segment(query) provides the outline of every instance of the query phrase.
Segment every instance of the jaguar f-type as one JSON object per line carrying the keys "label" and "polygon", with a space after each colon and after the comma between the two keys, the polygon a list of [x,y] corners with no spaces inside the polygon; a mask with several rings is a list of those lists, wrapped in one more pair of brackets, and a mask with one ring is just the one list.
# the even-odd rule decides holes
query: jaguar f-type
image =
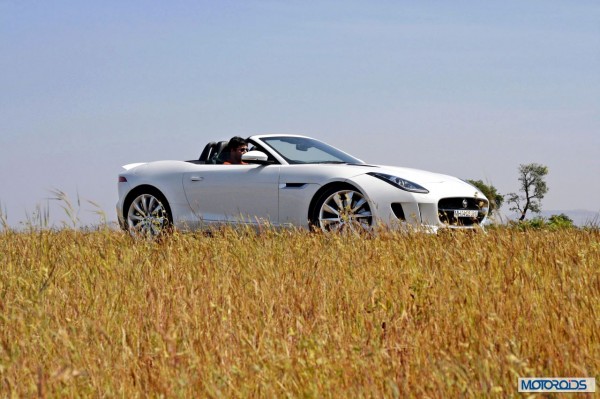
{"label": "jaguar f-type", "polygon": [[214,225],[293,226],[321,230],[326,232],[374,230],[379,227],[398,229],[421,229],[432,232],[442,229],[474,229],[484,224],[488,211],[488,201],[482,192],[467,182],[452,176],[403,167],[384,166],[367,163],[321,141],[303,135],[254,135],[247,139],[249,150],[241,156],[243,163],[231,165],[224,162],[227,158],[227,141],[211,142],[207,144],[198,159],[159,161],[124,165],[125,171],[119,174],[117,213],[120,226],[132,234],[153,237],[173,228],[184,230],[207,229]]}

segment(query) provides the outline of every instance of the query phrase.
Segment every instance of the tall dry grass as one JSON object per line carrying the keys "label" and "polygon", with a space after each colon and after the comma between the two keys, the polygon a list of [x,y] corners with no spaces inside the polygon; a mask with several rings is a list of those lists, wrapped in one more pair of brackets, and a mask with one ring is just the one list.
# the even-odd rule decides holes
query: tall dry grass
{"label": "tall dry grass", "polygon": [[16,232],[6,229],[0,235],[0,396],[5,397],[146,397],[496,397],[517,396],[517,378],[531,376],[600,377],[600,234],[598,230],[526,231],[499,229],[483,234],[404,235],[385,232],[375,237],[329,236],[298,231],[220,231],[211,236],[199,234],[175,234],[159,243],[137,242],[116,231],[78,232],[73,230]]}

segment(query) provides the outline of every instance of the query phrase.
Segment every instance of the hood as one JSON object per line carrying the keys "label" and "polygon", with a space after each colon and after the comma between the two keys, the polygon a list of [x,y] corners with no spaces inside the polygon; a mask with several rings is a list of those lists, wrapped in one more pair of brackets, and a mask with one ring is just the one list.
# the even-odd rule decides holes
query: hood
{"label": "hood", "polygon": [[377,168],[370,169],[370,171],[397,176],[414,182],[420,184],[434,183],[455,182],[459,181],[465,183],[461,180],[453,176],[436,173],[418,169],[380,165],[373,165]]}
{"label": "hood", "polygon": [[465,181],[453,176],[416,169],[401,167],[378,165],[370,166],[369,170],[364,173],[370,172],[381,173],[396,176],[413,182],[422,186],[428,190],[431,194],[441,196],[471,196],[485,198],[484,194],[474,186]]}

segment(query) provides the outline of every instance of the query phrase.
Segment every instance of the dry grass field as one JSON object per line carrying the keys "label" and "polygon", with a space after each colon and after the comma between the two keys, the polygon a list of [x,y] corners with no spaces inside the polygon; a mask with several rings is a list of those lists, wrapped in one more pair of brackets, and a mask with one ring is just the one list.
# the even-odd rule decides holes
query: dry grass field
{"label": "dry grass field", "polygon": [[537,230],[523,231],[516,228],[497,228],[485,234],[409,234],[381,233],[375,237],[329,236],[299,231],[220,231],[210,236],[199,234],[175,234],[158,243],[136,242],[126,235],[109,229],[89,232],[71,230],[18,232],[0,231],[0,397],[391,397],[518,397],[517,377],[600,377],[600,232],[596,229]]}

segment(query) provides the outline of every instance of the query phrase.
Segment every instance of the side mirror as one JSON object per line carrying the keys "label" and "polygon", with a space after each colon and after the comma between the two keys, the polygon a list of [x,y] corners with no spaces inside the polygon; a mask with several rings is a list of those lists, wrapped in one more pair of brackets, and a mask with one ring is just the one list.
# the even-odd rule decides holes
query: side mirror
{"label": "side mirror", "polygon": [[255,151],[249,151],[243,154],[241,158],[243,162],[257,164],[269,164],[268,157],[265,153],[259,151],[253,150]]}

